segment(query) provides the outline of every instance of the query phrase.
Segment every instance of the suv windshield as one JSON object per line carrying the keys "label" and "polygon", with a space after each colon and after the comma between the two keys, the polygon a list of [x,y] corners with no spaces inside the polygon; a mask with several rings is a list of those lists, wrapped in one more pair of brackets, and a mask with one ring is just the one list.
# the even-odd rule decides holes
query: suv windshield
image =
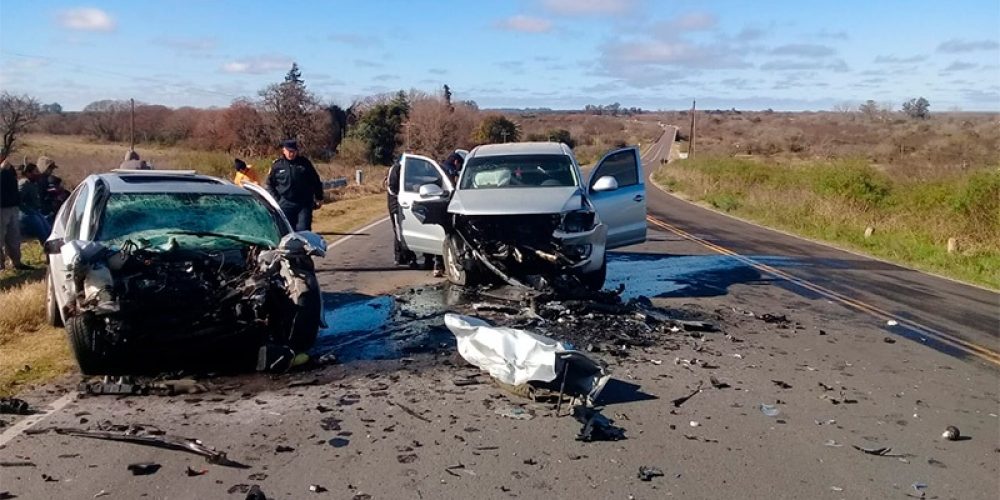
{"label": "suv windshield", "polygon": [[266,206],[252,196],[191,193],[114,193],[109,198],[102,214],[97,240],[105,242],[121,242],[128,239],[145,239],[158,244],[173,235],[181,235],[186,238],[220,236],[212,241],[213,245],[233,245],[237,239],[269,245],[276,246],[280,237],[279,228]]}
{"label": "suv windshield", "polygon": [[466,162],[463,169],[460,189],[486,189],[532,187],[570,187],[578,185],[570,157],[566,155],[550,154],[528,154],[526,155],[513,155],[474,157]]}

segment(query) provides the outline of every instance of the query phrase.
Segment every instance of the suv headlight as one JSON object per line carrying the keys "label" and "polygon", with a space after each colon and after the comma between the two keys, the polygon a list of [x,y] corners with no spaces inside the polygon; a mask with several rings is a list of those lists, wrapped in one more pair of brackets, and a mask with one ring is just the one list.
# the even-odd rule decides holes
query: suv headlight
{"label": "suv headlight", "polygon": [[575,233],[587,231],[593,228],[595,219],[595,212],[588,209],[580,209],[563,214],[560,228],[563,232],[570,233]]}

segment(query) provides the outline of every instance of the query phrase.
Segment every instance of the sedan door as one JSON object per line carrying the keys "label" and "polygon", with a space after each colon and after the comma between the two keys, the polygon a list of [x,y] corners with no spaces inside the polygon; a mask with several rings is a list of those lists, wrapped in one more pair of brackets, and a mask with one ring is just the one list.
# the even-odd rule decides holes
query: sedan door
{"label": "sedan door", "polygon": [[[604,156],[593,170],[588,185],[589,196],[597,211],[601,220],[608,227],[607,249],[645,242],[646,238],[646,213],[645,188],[639,150],[635,146],[613,151]],[[609,190],[607,185],[594,187],[602,177],[612,177],[618,186]]]}
{"label": "sedan door", "polygon": [[442,188],[446,197],[450,196],[454,188],[444,170],[432,159],[420,155],[403,154],[401,161],[400,185],[398,192],[398,200],[402,216],[401,227],[404,240],[408,248],[418,254],[424,253],[436,255],[442,255],[445,236],[444,228],[436,224],[422,224],[413,213],[414,203],[418,201],[426,201],[430,199],[420,196],[419,191],[421,185],[434,184]]}

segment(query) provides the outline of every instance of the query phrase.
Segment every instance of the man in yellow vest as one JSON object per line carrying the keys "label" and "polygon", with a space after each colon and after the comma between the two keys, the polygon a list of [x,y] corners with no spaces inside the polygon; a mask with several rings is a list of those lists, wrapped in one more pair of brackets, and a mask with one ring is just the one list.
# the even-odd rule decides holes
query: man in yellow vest
{"label": "man in yellow vest", "polygon": [[242,160],[238,158],[234,160],[234,167],[236,171],[234,183],[242,187],[245,181],[258,185],[260,185],[260,183],[256,173],[252,170],[252,166],[248,165]]}

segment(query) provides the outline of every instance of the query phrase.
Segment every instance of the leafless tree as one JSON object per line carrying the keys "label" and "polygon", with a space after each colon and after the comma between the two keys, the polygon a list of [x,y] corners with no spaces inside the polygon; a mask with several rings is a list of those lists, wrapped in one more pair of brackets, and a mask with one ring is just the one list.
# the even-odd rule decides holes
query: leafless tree
{"label": "leafless tree", "polygon": [[36,121],[40,112],[40,107],[37,100],[27,95],[15,95],[5,91],[0,96],[0,126],[2,126],[3,140],[0,156],[5,158],[13,153],[17,137],[24,132],[26,128]]}
{"label": "leafless tree", "polygon": [[112,100],[103,100],[93,102],[84,107],[83,112],[90,120],[90,131],[96,138],[114,142],[124,137],[127,133],[130,107],[128,101]]}

